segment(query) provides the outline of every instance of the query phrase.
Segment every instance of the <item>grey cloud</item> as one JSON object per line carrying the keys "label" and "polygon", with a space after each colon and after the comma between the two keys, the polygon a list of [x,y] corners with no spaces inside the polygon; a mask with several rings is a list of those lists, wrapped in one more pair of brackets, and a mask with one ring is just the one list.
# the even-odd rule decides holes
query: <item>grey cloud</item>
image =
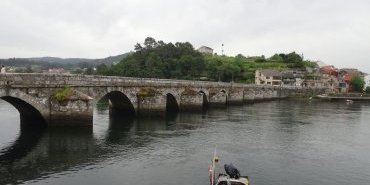
{"label": "grey cloud", "polygon": [[195,47],[202,45],[207,45],[220,52],[222,43],[227,54],[234,55],[241,53],[245,55],[271,55],[277,52],[287,52],[294,51],[305,54],[306,58],[322,61],[342,67],[356,67],[370,72],[369,60],[370,36],[370,1],[316,0],[307,1],[287,0],[185,0],[181,1],[167,0],[142,0],[138,1],[120,0],[66,0],[62,1],[52,0],[1,0],[0,9],[2,13],[0,17],[0,58],[37,56],[86,57],[94,58],[117,54],[132,50],[135,42],[142,42],[145,37],[149,36],[169,42],[186,41],[193,43]]}

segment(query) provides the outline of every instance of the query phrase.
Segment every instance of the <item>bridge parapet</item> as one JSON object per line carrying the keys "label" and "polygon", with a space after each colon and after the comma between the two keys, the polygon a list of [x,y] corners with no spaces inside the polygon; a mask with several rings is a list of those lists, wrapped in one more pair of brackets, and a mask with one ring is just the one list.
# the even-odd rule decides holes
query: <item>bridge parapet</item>
{"label": "bridge parapet", "polygon": [[[139,113],[156,112],[165,113],[168,106],[184,110],[191,109],[200,110],[208,106],[218,106],[223,107],[229,104],[241,104],[245,101],[250,102],[283,98],[293,96],[311,96],[312,94],[325,92],[325,88],[281,87],[268,86],[249,84],[217,82],[162,79],[101,76],[43,74],[0,74],[0,97],[15,106],[26,120],[32,119],[37,121],[41,115],[48,125],[67,125],[71,126],[76,125],[86,125],[86,121],[92,121],[93,106],[97,101],[103,97],[107,97],[116,111],[127,111],[131,113]],[[57,92],[66,86],[70,87],[78,95],[62,104],[55,103],[54,97]],[[139,96],[139,92],[146,89],[155,89],[156,93],[151,96]],[[30,112],[39,112],[35,118]],[[75,120],[79,120],[78,123],[71,123]],[[71,119],[63,119],[64,116]]]}
{"label": "bridge parapet", "polygon": [[198,81],[182,80],[166,79],[144,78],[125,77],[109,76],[97,76],[83,75],[61,74],[54,74],[32,73],[9,73],[5,74],[0,74],[0,86],[10,85],[20,87],[45,87],[52,86],[50,87],[76,86],[110,86],[108,87],[117,86],[136,86],[134,87],[143,86],[181,87],[188,86],[210,88],[214,87],[221,88],[256,88],[279,89],[298,90],[313,89],[317,89],[321,90],[326,88],[299,87],[291,86],[283,86],[279,87],[275,86],[258,85],[252,84],[246,84],[230,82],[220,82]]}
{"label": "bridge parapet", "polygon": [[66,85],[71,86],[137,86],[154,86],[177,87],[189,86],[198,87],[222,87],[229,88],[234,86],[239,87],[244,87],[247,85],[242,84],[219,82],[192,81],[184,80],[161,79],[147,78],[120,77],[112,76],[99,76],[77,75],[69,75],[65,74],[61,75],[55,74],[42,74],[34,73],[30,74],[14,73],[9,74],[0,74],[0,86],[11,85],[20,87],[21,86],[25,87],[29,86],[36,87],[61,86],[61,87]]}

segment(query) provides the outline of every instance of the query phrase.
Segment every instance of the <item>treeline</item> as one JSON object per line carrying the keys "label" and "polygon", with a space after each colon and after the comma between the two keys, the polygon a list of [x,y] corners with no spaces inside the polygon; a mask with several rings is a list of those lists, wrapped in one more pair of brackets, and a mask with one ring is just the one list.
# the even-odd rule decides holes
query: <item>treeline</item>
{"label": "treeline", "polygon": [[58,68],[57,69],[63,68],[63,69],[72,73],[82,73],[88,69],[92,69],[96,66],[102,64],[109,66],[120,61],[124,58],[129,55],[129,53],[125,53],[120,55],[107,57],[108,58],[96,59],[74,58],[68,58],[46,57],[22,58],[18,58],[0,59],[0,65],[4,65],[8,68],[13,68],[13,72],[22,73],[30,73],[34,72],[39,73],[43,72],[45,70]]}
{"label": "treeline", "polygon": [[263,56],[253,57],[246,57],[240,54],[234,57],[214,55],[204,55],[195,50],[193,46],[188,42],[166,43],[162,41],[157,41],[153,38],[147,37],[143,44],[136,44],[134,52],[116,65],[109,66],[102,64],[96,67],[96,74],[100,75],[121,76],[135,77],[156,78],[177,79],[198,80],[221,81],[228,82],[232,81],[239,82],[250,83],[254,82],[255,74],[255,69],[277,69],[281,70],[291,68],[305,70],[306,67],[315,67],[316,63],[304,61],[302,56],[294,52],[287,54],[276,54],[269,58]]}
{"label": "treeline", "polygon": [[152,38],[146,38],[143,45],[139,44],[135,44],[135,52],[121,61],[121,62],[109,68],[105,65],[99,65],[97,68],[97,74],[108,75],[136,77],[158,78],[179,79],[198,79],[202,76],[206,69],[206,62],[202,54],[194,50],[193,46],[189,42],[181,43],[179,42],[174,44],[170,43],[165,43],[162,41],[156,41]]}

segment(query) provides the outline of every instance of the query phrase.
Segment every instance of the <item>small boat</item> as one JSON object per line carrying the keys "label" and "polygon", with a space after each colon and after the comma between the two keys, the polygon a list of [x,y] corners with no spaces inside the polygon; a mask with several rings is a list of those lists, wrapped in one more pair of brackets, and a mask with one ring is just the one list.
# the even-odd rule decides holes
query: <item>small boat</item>
{"label": "small boat", "polygon": [[220,174],[216,181],[216,185],[249,185],[249,180],[248,176],[240,176],[240,177],[236,179],[237,178],[232,178],[228,175],[224,174]]}
{"label": "small boat", "polygon": [[214,185],[249,185],[249,177],[247,176],[241,176],[238,169],[232,164],[225,164],[224,167],[224,171],[227,173],[221,173],[220,174],[221,170],[217,172],[215,170],[219,160],[217,156],[216,155],[216,150],[215,148],[214,156],[212,160],[212,163],[209,168],[211,184]]}
{"label": "small boat", "polygon": [[329,99],[328,95],[326,94],[322,94],[315,96],[320,99]]}
{"label": "small boat", "polygon": [[352,100],[347,99],[346,102],[348,104],[353,104],[354,101]]}

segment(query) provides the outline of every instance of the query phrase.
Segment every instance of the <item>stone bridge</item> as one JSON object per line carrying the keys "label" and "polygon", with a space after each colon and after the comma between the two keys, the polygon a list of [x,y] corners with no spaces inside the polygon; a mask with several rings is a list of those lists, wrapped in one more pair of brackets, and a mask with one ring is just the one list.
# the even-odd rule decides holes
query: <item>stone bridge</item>
{"label": "stone bridge", "polygon": [[[245,102],[251,102],[285,98],[295,96],[311,96],[319,93],[323,93],[326,89],[291,87],[279,87],[251,85],[232,83],[214,82],[136,78],[118,77],[71,75],[33,74],[0,74],[0,98],[11,104],[19,111],[22,125],[71,126],[92,126],[93,114],[94,105],[101,99],[109,99],[110,105],[110,112],[126,116],[145,116],[158,115],[165,116],[167,111],[199,111],[207,107],[224,107],[228,105],[241,105]],[[56,97],[62,94],[61,98]]]}

